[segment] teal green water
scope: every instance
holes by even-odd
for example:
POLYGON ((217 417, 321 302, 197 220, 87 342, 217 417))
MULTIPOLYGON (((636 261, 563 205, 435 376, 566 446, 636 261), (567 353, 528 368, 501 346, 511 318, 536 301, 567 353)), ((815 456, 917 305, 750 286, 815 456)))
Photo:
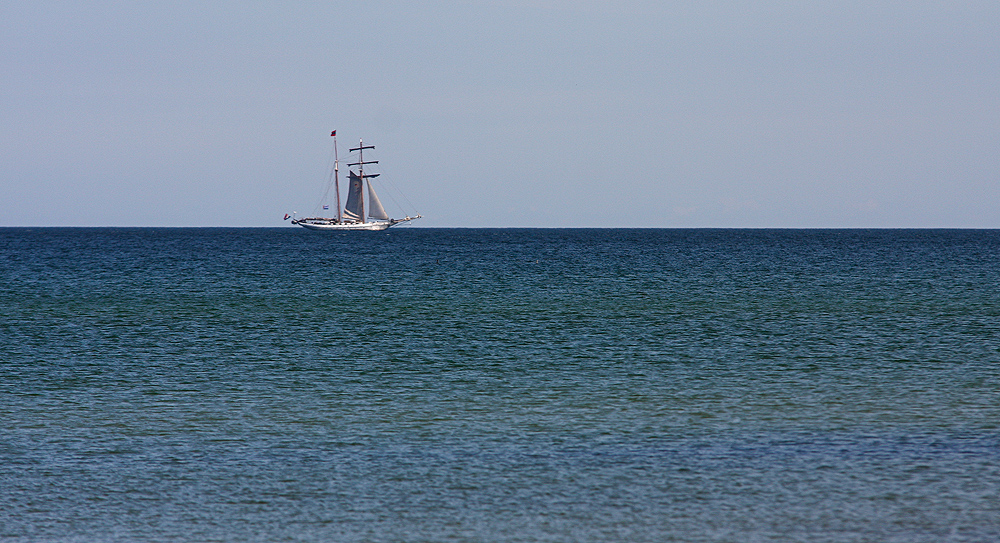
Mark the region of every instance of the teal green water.
POLYGON ((300 229, 36 229, 0 229, 0 542, 234 541, 636 541, 997 541, 1000 530, 1000 231, 926 230, 635 230, 395 229, 382 233, 321 234, 300 229))

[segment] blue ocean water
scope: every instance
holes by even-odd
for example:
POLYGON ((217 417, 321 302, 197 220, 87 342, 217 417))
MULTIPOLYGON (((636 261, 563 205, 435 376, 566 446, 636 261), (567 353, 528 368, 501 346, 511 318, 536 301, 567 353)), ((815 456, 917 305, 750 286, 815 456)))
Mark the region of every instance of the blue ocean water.
POLYGON ((463 541, 923 542, 1000 541, 1000 231, 894 230, 393 229, 382 233, 317 233, 300 229, 0 228, 0 542, 463 541))

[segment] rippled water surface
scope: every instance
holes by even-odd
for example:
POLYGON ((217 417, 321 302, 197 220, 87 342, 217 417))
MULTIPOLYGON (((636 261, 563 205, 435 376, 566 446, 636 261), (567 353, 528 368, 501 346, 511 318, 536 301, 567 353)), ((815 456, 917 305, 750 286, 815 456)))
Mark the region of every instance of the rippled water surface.
POLYGON ((323 234, 296 229, 18 229, 0 230, 0 542, 243 541, 650 541, 998 541, 1000 530, 1000 232, 948 230, 569 230, 395 229, 381 233, 323 234))

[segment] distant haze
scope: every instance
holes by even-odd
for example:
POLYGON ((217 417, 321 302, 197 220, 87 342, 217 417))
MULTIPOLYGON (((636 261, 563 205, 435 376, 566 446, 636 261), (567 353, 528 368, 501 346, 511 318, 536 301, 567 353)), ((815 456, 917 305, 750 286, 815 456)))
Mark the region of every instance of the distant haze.
POLYGON ((381 169, 424 217, 419 226, 774 227, 1000 227, 1000 1, 780 1, 634 2, 587 0, 480 2, 97 2, 4 2, 0 7, 0 226, 281 226, 284 212, 310 212, 323 192, 333 129, 343 153, 361 138, 375 146, 381 169))

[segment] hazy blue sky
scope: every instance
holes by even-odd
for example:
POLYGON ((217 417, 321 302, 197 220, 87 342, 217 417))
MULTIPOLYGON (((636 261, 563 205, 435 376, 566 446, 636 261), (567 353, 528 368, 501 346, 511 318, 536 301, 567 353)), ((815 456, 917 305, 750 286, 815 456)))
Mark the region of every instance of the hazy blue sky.
POLYGON ((421 226, 798 227, 1000 227, 1000 3, 995 0, 731 1, 514 0, 503 2, 448 1, 192 2, 182 0, 99 2, 0 2, 0 225, 279 226, 286 211, 311 212, 322 191, 334 128, 342 151, 362 138, 376 145, 382 170, 422 214, 421 226))

